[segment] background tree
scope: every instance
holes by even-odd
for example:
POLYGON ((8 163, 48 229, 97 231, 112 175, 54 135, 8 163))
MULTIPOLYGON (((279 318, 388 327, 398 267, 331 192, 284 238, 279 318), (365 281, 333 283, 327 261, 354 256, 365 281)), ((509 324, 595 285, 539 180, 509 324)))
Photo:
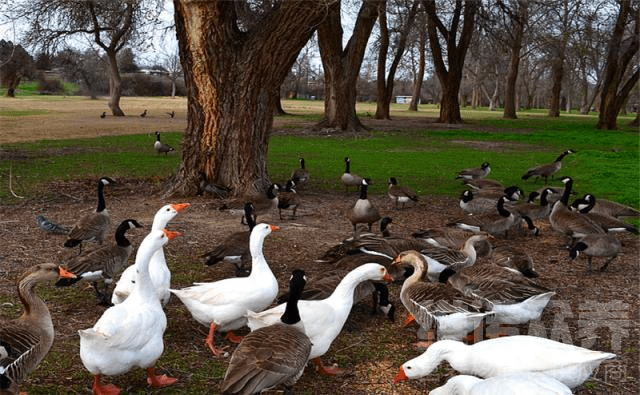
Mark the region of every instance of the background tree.
POLYGON ((106 63, 96 50, 88 50, 84 52, 78 52, 68 48, 58 53, 53 59, 53 66, 60 69, 66 79, 80 84, 84 94, 88 95, 91 99, 97 99, 98 95, 108 93, 109 87, 104 77, 108 72, 106 63))
POLYGON ((7 91, 7 96, 11 97, 15 97, 15 90, 23 77, 35 78, 35 65, 33 59, 21 45, 15 45, 10 41, 0 40, 0 83, 6 87, 7 91))
POLYGON ((619 10, 616 22, 612 32, 607 53, 606 66, 602 84, 599 119, 597 126, 600 129, 617 129, 617 116, 630 92, 638 82, 640 71, 640 67, 637 62, 632 62, 639 48, 640 32, 640 15, 639 2, 631 0, 620 0, 619 10))
POLYGON ((109 71, 109 97, 108 106, 114 116, 125 116, 120 106, 120 100, 122 92, 121 79, 117 58, 118 53, 127 46, 141 45, 148 26, 159 22, 154 18, 145 18, 161 7, 161 0, 147 0, 146 4, 139 0, 109 1, 61 0, 25 0, 17 3, 13 10, 17 17, 29 23, 29 27, 24 39, 31 46, 52 52, 66 48, 68 38, 82 36, 89 40, 105 53, 109 71))
POLYGON ((344 32, 342 26, 340 1, 333 2, 328 8, 327 16, 318 27, 318 41, 325 79, 325 115, 318 125, 322 127, 330 127, 352 131, 364 128, 357 116, 355 111, 357 92, 356 85, 369 38, 378 16, 379 4, 385 4, 385 0, 364 0, 359 10, 351 36, 343 49, 343 38, 344 32))
POLYGON ((202 191, 203 186, 213 184, 229 190, 231 195, 241 195, 265 189, 269 182, 266 162, 269 138, 279 89, 301 50, 334 3, 325 1, 279 1, 258 3, 237 1, 202 1, 174 0, 176 32, 186 85, 188 102, 188 122, 183 141, 182 164, 167 189, 169 195, 192 195, 202 191))
POLYGON ((440 114, 437 122, 452 123, 458 123, 462 122, 458 97, 466 53, 474 31, 474 24, 479 2, 472 0, 456 0, 452 10, 448 9, 446 5, 439 5, 440 12, 443 18, 439 16, 436 5, 436 1, 430 0, 423 0, 424 8, 428 17, 427 22, 427 29, 431 51, 433 58, 435 71, 442 88, 442 95, 440 103, 440 114), (448 22, 448 28, 444 23, 448 22))
POLYGON ((414 37, 413 44, 410 48, 411 64, 413 79, 413 87, 411 100, 409 106, 410 111, 418 111, 418 105, 421 101, 424 76, 426 68, 426 48, 427 40, 426 31, 423 26, 426 26, 426 17, 423 12, 419 12, 416 16, 417 21, 416 24, 417 29, 414 29, 414 37), (416 58, 415 52, 417 52, 417 62, 416 58))

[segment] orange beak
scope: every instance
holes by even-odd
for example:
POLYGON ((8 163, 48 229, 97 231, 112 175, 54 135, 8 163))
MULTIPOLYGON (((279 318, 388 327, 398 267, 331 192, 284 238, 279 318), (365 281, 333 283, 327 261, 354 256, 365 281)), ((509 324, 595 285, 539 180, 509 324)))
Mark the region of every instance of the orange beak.
POLYGON ((168 238, 170 240, 171 240, 176 237, 181 235, 179 232, 175 232, 167 230, 168 229, 163 229, 163 231, 168 238))
POLYGON ((180 203, 178 204, 172 204, 171 207, 177 211, 178 212, 179 212, 189 206, 190 206, 190 203, 180 203))
POLYGON ((280 227, 273 225, 269 225, 271 230, 272 231, 276 231, 280 229, 280 227))
POLYGON ((408 378, 405 373, 403 368, 402 365, 399 369, 399 371, 395 377, 393 381, 393 384, 395 384, 401 381, 405 381, 409 379, 408 378))
POLYGON ((393 282, 394 280, 392 276, 388 273, 385 273, 384 277, 382 278, 386 281, 389 282, 393 282))
POLYGON ((59 276, 63 278, 75 278, 78 277, 74 274, 64 269, 63 267, 59 266, 59 276))
POLYGON ((400 256, 398 256, 400 255, 396 256, 392 262, 392 265, 399 264, 401 260, 400 256))

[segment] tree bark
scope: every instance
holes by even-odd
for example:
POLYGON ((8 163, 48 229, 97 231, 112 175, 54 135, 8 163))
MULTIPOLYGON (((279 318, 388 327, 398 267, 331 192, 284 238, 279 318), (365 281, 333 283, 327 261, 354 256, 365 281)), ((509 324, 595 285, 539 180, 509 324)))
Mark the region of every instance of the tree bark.
POLYGON ((364 0, 358 14, 352 35, 344 49, 342 45, 343 33, 340 14, 340 2, 335 2, 329 6, 326 18, 318 27, 318 41, 325 77, 325 109, 324 118, 318 123, 319 127, 337 128, 346 131, 356 131, 365 129, 356 114, 356 86, 367 43, 378 16, 378 4, 385 0, 364 0))
POLYGON ((424 29, 420 29, 419 36, 419 62, 418 71, 414 79, 414 83, 411 101, 409 107, 409 111, 417 111, 417 105, 420 104, 421 93, 426 63, 426 36, 424 32, 424 29))
POLYGON ((182 0, 174 0, 176 31, 188 98, 188 121, 183 140, 182 164, 166 189, 167 196, 192 195, 201 192, 204 187, 211 184, 228 189, 232 197, 265 190, 270 182, 266 163, 269 137, 278 96, 276 93, 296 59, 297 55, 309 39, 326 13, 326 3, 318 1, 284 1, 269 9, 263 10, 257 22, 250 27, 239 22, 235 2, 221 1, 209 2, 182 0))
POLYGON ((637 65, 631 66, 636 68, 627 81, 624 83, 625 72, 634 56, 638 51, 640 44, 640 17, 639 10, 634 8, 629 0, 621 0, 620 9, 608 48, 606 65, 601 93, 600 110, 597 128, 611 130, 617 128, 617 117, 622 105, 634 86, 638 82, 640 69, 637 65), (633 35, 623 40, 628 18, 633 25, 633 35))
POLYGON ((475 18, 480 2, 472 0, 456 0, 454 9, 451 16, 451 24, 448 30, 437 16, 435 1, 429 0, 423 0, 423 4, 428 17, 427 28, 431 51, 434 61, 435 71, 442 88, 442 94, 440 112, 438 122, 449 123, 462 123, 461 119, 458 95, 466 53, 473 33, 475 18), (447 62, 445 63, 443 55, 444 51, 441 47, 438 34, 442 35, 445 39, 446 43, 447 62), (461 16, 463 16, 463 24, 460 34, 460 38, 457 42, 458 30, 461 16))
POLYGON ((108 62, 109 76, 109 95, 108 106, 111 111, 113 116, 124 116, 125 114, 120 107, 120 101, 122 93, 122 83, 117 61, 117 53, 113 50, 107 49, 106 53, 108 62))
POLYGON ((519 70, 521 51, 525 28, 528 18, 528 3, 525 1, 517 1, 517 9, 515 13, 510 15, 513 22, 515 30, 513 33, 512 40, 509 45, 510 55, 509 69, 506 77, 504 103, 503 117, 509 119, 516 119, 516 86, 519 70))

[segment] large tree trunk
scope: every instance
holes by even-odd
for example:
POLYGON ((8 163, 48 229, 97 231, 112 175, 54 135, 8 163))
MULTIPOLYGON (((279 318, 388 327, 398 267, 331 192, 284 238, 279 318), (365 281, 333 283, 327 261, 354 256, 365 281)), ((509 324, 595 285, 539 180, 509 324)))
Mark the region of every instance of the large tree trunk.
POLYGON ((427 28, 430 46, 437 77, 441 85, 443 94, 438 122, 449 123, 462 123, 459 106, 458 95, 466 53, 472 37, 476 15, 480 2, 473 0, 456 0, 454 9, 451 15, 451 25, 448 30, 437 15, 435 2, 431 0, 423 0, 423 4, 428 17, 427 28), (441 48, 439 34, 446 39, 446 51, 441 48), (461 16, 463 16, 463 25, 458 39, 458 30, 461 16), (448 61, 445 63, 443 55, 446 52, 448 61))
POLYGON ((613 130, 617 128, 617 117, 622 105, 633 88, 638 81, 640 69, 635 65, 636 69, 628 80, 624 83, 625 72, 634 56, 638 51, 640 43, 640 15, 639 10, 633 8, 630 0, 621 0, 620 9, 608 49, 606 66, 604 76, 604 81, 602 85, 599 120, 596 128, 613 130), (623 40, 628 18, 634 24, 633 29, 634 34, 623 40))
POLYGON ((269 183, 266 161, 274 111, 278 97, 276 93, 294 63, 298 53, 309 39, 327 11, 322 1, 285 1, 270 9, 264 10, 260 20, 253 26, 243 25, 244 31, 240 29, 235 2, 223 1, 208 2, 174 0, 176 30, 188 97, 188 121, 183 140, 182 163, 168 189, 167 195, 191 195, 201 192, 204 185, 213 184, 230 190, 231 197, 264 190, 269 183))
POLYGON ((414 82, 412 96, 409 108, 410 111, 417 111, 417 107, 420 102, 422 86, 423 82, 426 63, 426 37, 424 29, 419 29, 419 62, 418 71, 414 78, 414 82))
POLYGON ((564 56, 558 55, 553 64, 552 69, 552 84, 548 115, 550 117, 559 117, 560 113, 560 97, 562 85, 562 81, 564 69, 564 56))
POLYGON ((115 51, 107 51, 108 66, 109 74, 109 95, 108 106, 112 112, 112 116, 123 116, 125 115, 120 106, 120 100, 122 92, 122 84, 117 61, 117 55, 115 51))
POLYGON ((21 77, 15 73, 13 73, 13 74, 7 77, 4 82, 7 86, 7 96, 12 98, 15 97, 15 90, 19 84, 21 79, 21 77))
POLYGON ((525 27, 528 19, 528 5, 526 1, 517 1, 517 13, 511 18, 515 25, 515 30, 513 33, 513 40, 510 44, 510 59, 509 68, 506 79, 505 90, 503 117, 509 119, 516 119, 516 84, 519 70, 520 56, 525 27))
POLYGON ((336 128, 346 131, 357 131, 365 128, 361 123, 356 114, 356 86, 367 43, 378 16, 378 3, 382 0, 365 0, 361 6, 351 38, 343 51, 342 42, 343 32, 340 15, 340 2, 336 2, 329 7, 327 17, 318 27, 318 41, 325 77, 325 112, 324 117, 317 126, 324 127, 336 128))

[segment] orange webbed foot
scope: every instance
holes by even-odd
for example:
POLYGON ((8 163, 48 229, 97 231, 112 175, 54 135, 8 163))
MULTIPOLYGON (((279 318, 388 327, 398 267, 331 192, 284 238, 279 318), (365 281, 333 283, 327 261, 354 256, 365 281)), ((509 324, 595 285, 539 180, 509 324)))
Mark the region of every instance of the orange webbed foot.
POLYGON ((227 339, 233 343, 239 344, 242 341, 243 337, 241 336, 236 335, 232 332, 231 331, 226 333, 228 334, 226 335, 227 339))
POLYGON ((159 388, 167 386, 174 384, 177 380, 176 378, 172 378, 165 375, 159 375, 159 376, 155 374, 155 370, 156 369, 152 368, 147 369, 148 376, 147 381, 149 385, 155 388, 159 388))

